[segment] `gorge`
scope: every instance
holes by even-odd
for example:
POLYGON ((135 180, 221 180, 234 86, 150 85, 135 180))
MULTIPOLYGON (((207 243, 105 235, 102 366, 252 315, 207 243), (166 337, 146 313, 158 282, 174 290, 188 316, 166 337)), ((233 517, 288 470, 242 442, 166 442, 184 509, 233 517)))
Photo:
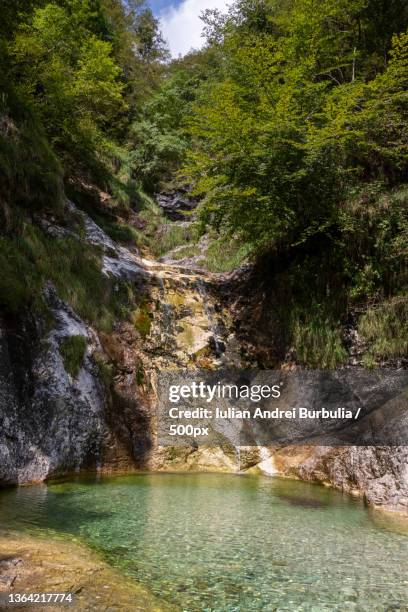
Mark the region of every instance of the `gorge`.
POLYGON ((269 612, 402 611, 407 609, 408 423, 408 5, 406 0, 235 0, 223 11, 203 11, 203 47, 172 59, 161 32, 156 3, 142 0, 7 0, 1 4, 0 35, 0 608, 61 610, 59 603, 34 600, 35 593, 69 593, 75 610, 141 612, 269 612))

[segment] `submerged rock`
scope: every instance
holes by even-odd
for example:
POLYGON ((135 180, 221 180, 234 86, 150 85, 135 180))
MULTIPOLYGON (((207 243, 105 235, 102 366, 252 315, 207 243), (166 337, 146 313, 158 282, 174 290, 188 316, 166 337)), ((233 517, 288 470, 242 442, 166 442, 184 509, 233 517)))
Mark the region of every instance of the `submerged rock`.
MULTIPOLYGON (((70 593, 73 597, 72 608, 79 611, 128 610, 134 612, 169 612, 176 609, 155 596, 144 587, 108 566, 97 554, 77 543, 60 540, 37 538, 20 532, 14 533, 0 533, 0 593, 70 593)), ((59 604, 55 605, 51 604, 46 605, 12 606, 16 610, 26 609, 60 611, 63 606, 59 604)))

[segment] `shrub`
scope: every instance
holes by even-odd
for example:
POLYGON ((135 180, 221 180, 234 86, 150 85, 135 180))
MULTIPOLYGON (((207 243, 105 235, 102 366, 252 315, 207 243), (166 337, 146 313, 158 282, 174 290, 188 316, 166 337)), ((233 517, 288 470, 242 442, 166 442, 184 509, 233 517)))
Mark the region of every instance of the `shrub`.
POLYGON ((62 172, 61 167, 46 138, 44 132, 35 114, 27 103, 23 102, 10 88, 9 84, 5 84, 0 75, 0 88, 3 92, 0 98, 0 181, 1 185, 0 204, 6 223, 6 229, 10 222, 10 211, 16 206, 37 210, 45 208, 56 210, 60 210, 62 201, 62 172))

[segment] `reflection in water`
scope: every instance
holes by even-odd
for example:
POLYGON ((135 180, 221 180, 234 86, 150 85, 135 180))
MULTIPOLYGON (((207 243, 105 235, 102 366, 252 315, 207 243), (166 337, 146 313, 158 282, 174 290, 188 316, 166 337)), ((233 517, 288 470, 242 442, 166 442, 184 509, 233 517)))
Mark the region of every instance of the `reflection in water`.
POLYGON ((25 487, 23 486, 0 491, 0 509, 1 525, 6 526, 13 522, 23 526, 41 524, 47 511, 48 487, 44 484, 39 484, 35 486, 25 487))
POLYGON ((11 527, 56 532, 79 536, 86 542, 101 551, 110 562, 161 597, 189 611, 209 610, 213 612, 281 610, 381 610, 402 608, 408 600, 407 561, 408 538, 372 521, 362 503, 322 487, 287 480, 227 475, 193 474, 149 474, 99 480, 79 480, 75 482, 3 492, 0 496, 0 521, 11 527))

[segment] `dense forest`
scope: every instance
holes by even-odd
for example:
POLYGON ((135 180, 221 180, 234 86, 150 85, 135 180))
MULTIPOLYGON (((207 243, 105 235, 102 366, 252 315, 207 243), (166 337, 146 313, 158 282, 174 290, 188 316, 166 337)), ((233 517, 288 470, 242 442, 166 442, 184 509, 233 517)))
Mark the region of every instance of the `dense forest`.
POLYGON ((408 357, 407 249, 408 241, 408 4, 403 0, 236 0, 225 15, 212 10, 203 13, 206 41, 204 48, 172 61, 156 20, 149 8, 138 0, 3 0, 0 27, 0 216, 0 305, 13 314, 26 307, 42 310, 42 287, 47 279, 87 322, 108 332, 116 317, 127 317, 132 288, 113 291, 109 279, 101 275, 98 253, 69 236, 52 238, 44 232, 44 218, 66 223, 66 195, 89 214, 107 233, 153 257, 184 241, 185 252, 194 253, 200 236, 208 234, 207 269, 226 273, 247 261, 281 262, 272 281, 279 289, 288 349, 297 363, 331 368, 344 362, 347 348, 346 330, 353 327, 366 347, 364 362, 368 368, 380 363, 403 363, 408 357), (160 234, 164 220, 153 198, 162 190, 187 187, 198 203, 189 240, 178 232, 160 234))

